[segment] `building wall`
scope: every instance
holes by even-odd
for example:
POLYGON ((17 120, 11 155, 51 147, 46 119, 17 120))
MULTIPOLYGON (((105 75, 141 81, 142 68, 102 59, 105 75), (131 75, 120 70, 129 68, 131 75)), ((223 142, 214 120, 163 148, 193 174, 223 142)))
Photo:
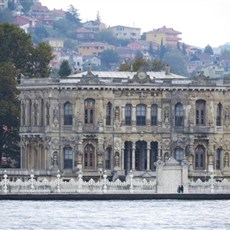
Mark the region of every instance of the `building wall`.
POLYGON ((153 177, 156 176, 155 162, 158 160, 167 161, 169 157, 174 157, 179 161, 187 161, 189 166, 189 177, 194 178, 202 177, 214 170, 216 175, 221 178, 230 176, 229 160, 230 148, 230 104, 229 100, 230 94, 227 86, 219 85, 201 80, 194 79, 193 81, 185 79, 174 81, 167 79, 165 74, 161 73, 162 77, 157 83, 153 78, 144 83, 143 77, 137 80, 137 75, 133 74, 133 78, 130 82, 130 73, 119 83, 115 83, 116 74, 108 80, 90 72, 85 75, 80 74, 66 80, 48 79, 36 79, 23 80, 19 88, 21 92, 20 98, 21 102, 21 125, 20 132, 22 140, 21 147, 22 160, 21 164, 23 169, 38 169, 44 172, 60 169, 67 176, 73 176, 80 168, 86 176, 99 176, 99 170, 106 170, 109 176, 116 174, 124 176, 132 169, 137 176, 149 171, 153 177), (157 106, 157 113, 151 117, 151 109, 153 104, 157 106), (127 103, 131 105, 130 110, 127 110, 127 103), (126 115, 131 111, 131 117, 126 115), (157 122, 152 121, 157 117, 157 122))

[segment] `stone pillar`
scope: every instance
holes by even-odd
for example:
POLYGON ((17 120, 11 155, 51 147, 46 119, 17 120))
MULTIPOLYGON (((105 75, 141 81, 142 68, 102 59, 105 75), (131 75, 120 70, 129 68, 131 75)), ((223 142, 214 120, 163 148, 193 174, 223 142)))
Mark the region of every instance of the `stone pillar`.
POLYGON ((150 142, 147 142, 147 171, 150 171, 150 142))
POLYGON ((124 146, 122 146, 121 151, 121 170, 124 170, 124 146))
POLYGON ((184 193, 188 193, 188 163, 185 159, 182 163, 182 174, 181 178, 182 176, 181 180, 182 180, 181 182, 184 188, 184 193))
POLYGON ((136 124, 136 106, 132 106, 132 126, 135 126, 136 124))
POLYGON ((157 155, 158 160, 162 159, 161 152, 161 144, 162 143, 158 142, 158 157, 157 155))
POLYGON ((123 126, 125 123, 125 106, 122 106, 121 109, 121 119, 120 119, 122 123, 123 126))
POLYGON ((81 170, 82 168, 82 164, 83 164, 82 160, 83 150, 82 141, 79 141, 77 145, 77 164, 76 168, 81 170))
POLYGON ((132 142, 132 170, 135 170, 135 153, 136 147, 135 146, 135 142, 132 142))
POLYGON ((150 126, 151 124, 151 105, 148 105, 147 108, 146 121, 146 125, 150 126))
POLYGON ((208 172, 209 172, 213 173, 214 169, 213 164, 213 159, 214 161, 213 157, 213 153, 210 153, 208 156, 208 172))

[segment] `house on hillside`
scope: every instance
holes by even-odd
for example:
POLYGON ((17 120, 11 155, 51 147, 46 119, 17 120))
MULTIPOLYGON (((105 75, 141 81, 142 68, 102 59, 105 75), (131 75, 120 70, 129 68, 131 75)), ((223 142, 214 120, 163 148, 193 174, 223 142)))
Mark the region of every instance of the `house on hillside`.
POLYGON ((96 55, 96 56, 102 52, 109 49, 115 49, 115 46, 106 43, 98 42, 81 42, 78 47, 78 51, 79 55, 86 56, 92 56, 96 55))
POLYGON ((35 28, 36 24, 37 26, 38 20, 35 18, 31 17, 22 15, 19 15, 15 17, 15 24, 16 24, 21 28, 22 28, 26 27, 27 29, 34 28, 35 28))
POLYGON ((114 26, 107 28, 112 31, 113 35, 118 39, 136 40, 139 40, 141 36, 141 30, 140 28, 124 26, 120 25, 116 25, 118 26, 114 26))
POLYGON ((65 14, 66 12, 62 9, 53 9, 52 13, 53 19, 53 21, 55 21, 65 18, 65 14))
POLYGON ((84 28, 81 28, 77 30, 76 35, 77 40, 84 41, 93 41, 95 38, 95 32, 89 30, 84 28))
POLYGON ((178 36, 182 34, 181 32, 177 31, 172 28, 168 28, 164 26, 162 28, 154 29, 151 31, 145 33, 146 37, 146 41, 158 43, 156 44, 160 45, 162 44, 168 47, 176 47, 178 42, 180 42, 181 38, 179 37, 178 36))
POLYGON ((101 31, 102 30, 106 28, 105 24, 100 22, 101 21, 95 20, 89 20, 91 21, 87 21, 82 24, 82 26, 83 28, 88 30, 89 31, 96 33, 101 31))
POLYGON ((29 14, 31 14, 29 15, 35 18, 41 23, 47 25, 51 25, 53 22, 53 15, 52 11, 49 10, 47 6, 43 6, 40 2, 34 2, 33 6, 32 4, 29 14))
POLYGON ((0 0, 0 10, 6 9, 8 6, 8 0, 0 0))

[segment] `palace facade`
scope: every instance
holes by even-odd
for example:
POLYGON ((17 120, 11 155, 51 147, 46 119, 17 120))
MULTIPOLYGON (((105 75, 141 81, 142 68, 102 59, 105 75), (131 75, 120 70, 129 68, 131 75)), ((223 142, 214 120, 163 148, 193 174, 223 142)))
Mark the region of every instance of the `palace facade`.
POLYGON ((164 163, 173 158, 180 164, 187 164, 189 178, 201 178, 214 172, 216 178, 226 178, 230 177, 229 159, 230 155, 230 79, 213 79, 200 75, 193 79, 180 76, 170 73, 168 69, 164 72, 92 72, 89 68, 87 72, 75 74, 63 79, 58 78, 38 79, 23 79, 19 85, 21 106, 21 125, 20 129, 21 141, 21 168, 38 171, 40 176, 47 176, 60 170, 63 176, 69 177, 76 176, 81 169, 84 177, 99 177, 104 170, 111 179, 124 177, 132 170, 134 176, 142 178, 155 178, 157 164, 164 163))

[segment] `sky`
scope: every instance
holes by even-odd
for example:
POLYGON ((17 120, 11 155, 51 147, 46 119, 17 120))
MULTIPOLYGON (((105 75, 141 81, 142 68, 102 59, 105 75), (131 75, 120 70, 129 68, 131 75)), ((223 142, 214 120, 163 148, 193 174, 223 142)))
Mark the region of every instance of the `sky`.
POLYGON ((141 33, 166 26, 182 33, 180 37, 184 43, 202 48, 208 45, 214 48, 226 43, 230 43, 230 0, 40 0, 40 2, 51 10, 56 9, 60 9, 67 10, 70 5, 73 5, 78 11, 80 19, 84 22, 88 20, 95 20, 98 11, 101 19, 101 21, 108 26, 113 26, 120 25, 141 28, 141 33))

